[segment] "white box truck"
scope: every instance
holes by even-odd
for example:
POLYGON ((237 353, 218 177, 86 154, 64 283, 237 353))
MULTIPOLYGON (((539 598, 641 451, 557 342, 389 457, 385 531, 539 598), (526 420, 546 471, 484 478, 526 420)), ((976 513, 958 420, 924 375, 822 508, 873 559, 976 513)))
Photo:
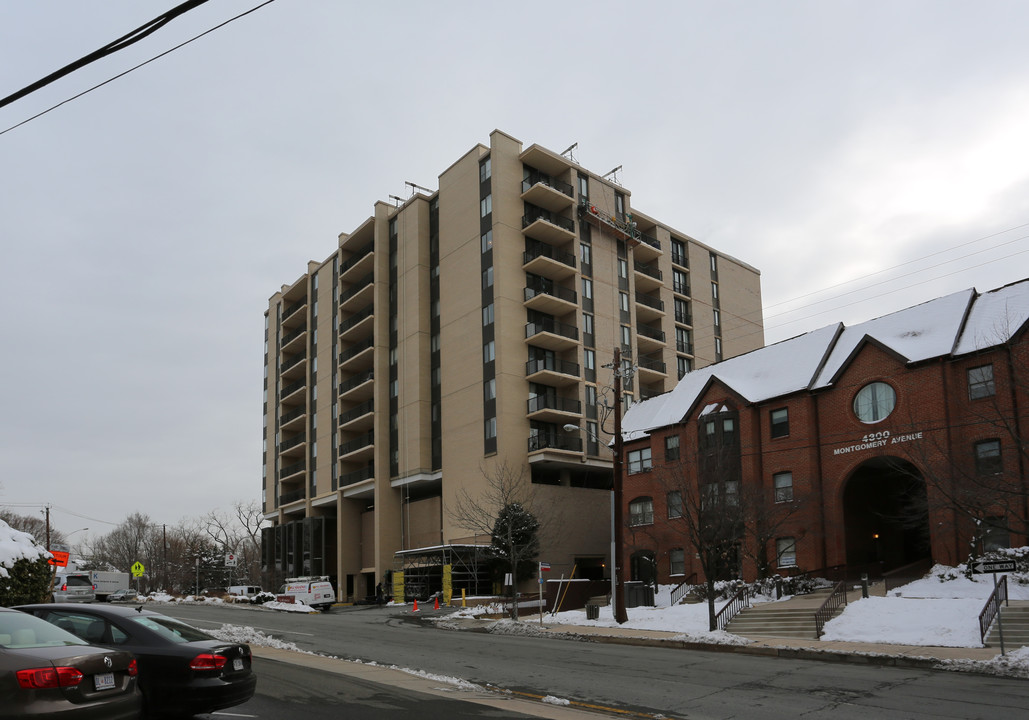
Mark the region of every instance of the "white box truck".
POLYGON ((129 589, 130 585, 130 573, 101 571, 92 570, 87 572, 95 588, 95 594, 98 601, 106 601, 109 594, 121 589, 129 589))

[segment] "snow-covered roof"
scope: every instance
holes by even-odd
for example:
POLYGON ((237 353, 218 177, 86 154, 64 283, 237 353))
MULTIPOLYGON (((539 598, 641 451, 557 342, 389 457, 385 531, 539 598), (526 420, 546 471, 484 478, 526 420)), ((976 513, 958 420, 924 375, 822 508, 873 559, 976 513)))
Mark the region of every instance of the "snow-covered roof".
POLYGON ((13 568, 15 562, 22 558, 35 559, 47 553, 45 549, 36 543, 32 535, 12 528, 4 521, 0 519, 0 578, 9 577, 9 569, 13 568))
POLYGON ((829 387, 863 342, 869 338, 913 363, 950 355, 959 355, 1006 342, 1029 321, 1029 279, 980 295, 971 288, 850 327, 835 324, 687 373, 670 392, 633 405, 626 413, 622 422, 623 436, 628 440, 645 435, 651 430, 680 422, 691 410, 710 382, 716 379, 736 392, 749 403, 758 403, 800 391, 829 387))

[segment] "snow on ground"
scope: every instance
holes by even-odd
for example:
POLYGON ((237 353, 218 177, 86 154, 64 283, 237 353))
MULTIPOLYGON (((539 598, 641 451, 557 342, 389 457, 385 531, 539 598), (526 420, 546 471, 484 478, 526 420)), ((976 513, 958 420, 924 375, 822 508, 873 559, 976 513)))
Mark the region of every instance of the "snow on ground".
POLYGON ((836 640, 919 646, 964 647, 981 647, 978 618, 985 601, 974 599, 911 599, 903 597, 870 597, 859 602, 850 603, 841 615, 829 621, 825 626, 822 639, 826 641, 836 640))

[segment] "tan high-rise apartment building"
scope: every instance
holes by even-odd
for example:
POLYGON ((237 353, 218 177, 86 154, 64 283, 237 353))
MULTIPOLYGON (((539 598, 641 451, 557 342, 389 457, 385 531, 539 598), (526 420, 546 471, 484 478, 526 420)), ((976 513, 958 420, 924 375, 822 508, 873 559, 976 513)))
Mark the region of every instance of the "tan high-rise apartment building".
POLYGON ((531 478, 538 506, 556 510, 562 532, 545 537, 541 556, 556 572, 598 579, 606 575, 610 556, 611 458, 603 408, 611 403, 612 360, 617 346, 625 363, 624 401, 628 403, 669 391, 686 371, 763 346, 759 271, 636 211, 626 188, 577 164, 572 158, 494 131, 489 146, 478 144, 439 175, 436 192, 418 190, 404 203, 377 202, 372 217, 342 236, 334 253, 270 297, 266 320, 263 509, 273 525, 264 532, 264 564, 269 586, 293 575, 330 575, 342 599, 363 599, 401 569, 409 596, 442 590, 446 564, 448 589, 478 594, 492 590, 481 559, 483 541, 454 520, 459 497, 481 495, 502 466, 531 478))

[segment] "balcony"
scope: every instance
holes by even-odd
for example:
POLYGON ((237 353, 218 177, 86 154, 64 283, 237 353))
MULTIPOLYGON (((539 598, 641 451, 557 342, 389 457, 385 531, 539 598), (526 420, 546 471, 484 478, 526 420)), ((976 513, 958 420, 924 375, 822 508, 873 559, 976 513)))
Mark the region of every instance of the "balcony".
POLYGON ((284 482, 302 479, 303 474, 306 472, 306 461, 301 460, 284 466, 280 469, 280 482, 284 482))
POLYGON ((523 253, 523 270, 554 280, 563 280, 571 276, 575 275, 577 260, 575 255, 544 243, 535 243, 523 253))
POLYGON ((551 319, 542 319, 525 324, 525 336, 527 341, 536 346, 546 349, 559 351, 578 347, 579 332, 577 327, 551 319))
POLYGON ((560 211, 572 206, 574 202, 574 189, 570 184, 556 180, 545 174, 534 170, 522 183, 522 191, 521 198, 525 201, 552 212, 560 211))
POLYGON ((281 431, 293 430, 304 427, 304 418, 307 416, 306 407, 298 407, 280 416, 279 427, 281 431))
POLYGON ((355 484, 373 478, 375 474, 373 463, 359 469, 341 474, 338 483, 340 488, 355 484))
POLYGON ((361 277, 366 274, 372 272, 374 260, 373 252, 374 246, 374 242, 370 242, 365 245, 355 250, 351 256, 340 265, 340 278, 341 284, 354 282, 354 279, 361 277))
POLYGON ((541 358, 530 360, 526 364, 526 378, 533 382, 550 385, 566 385, 579 382, 580 376, 580 366, 576 363, 568 362, 554 358, 541 358))
POLYGON ((527 308, 552 315, 561 315, 577 310, 577 293, 573 290, 563 287, 543 278, 539 278, 535 281, 531 281, 524 289, 524 303, 527 308))
POLYGON ((374 386, 373 382, 375 374, 371 371, 361 373, 339 384, 339 395, 341 401, 355 402, 368 399, 373 396, 374 386))
POLYGON ((575 239, 575 231, 574 222, 570 219, 540 208, 536 208, 522 217, 522 231, 528 236, 553 245, 557 245, 570 242, 575 239))
POLYGON ((340 339, 345 342, 353 342, 359 339, 367 337, 371 335, 373 327, 373 307, 366 307, 365 309, 347 318, 339 324, 339 331, 340 339))
POLYGON ((340 312, 345 313, 352 313, 372 304, 374 296, 374 271, 354 281, 341 291, 340 298, 340 312))
POLYGON ((279 505, 285 505, 302 500, 306 498, 306 491, 302 488, 300 489, 281 493, 279 497, 279 505))
POLYGON ((292 330, 282 336, 280 340, 281 350, 284 355, 289 352, 303 351, 305 345, 307 329, 306 325, 292 330))
POLYGON ((653 358, 642 356, 637 360, 637 368, 639 375, 641 384, 658 380, 663 379, 667 377, 667 366, 663 361, 653 358))
POLYGON ((676 345, 676 351, 680 353, 692 355, 693 353, 693 346, 691 342, 681 340, 677 340, 676 345))
POLYGON ((283 362, 280 368, 280 374, 283 380, 290 381, 306 377, 306 356, 302 354, 282 358, 283 362))
POLYGON ((665 333, 658 327, 640 323, 636 326, 637 342, 641 350, 645 348, 660 348, 664 346, 665 342, 665 333))
POLYGON ((305 313, 300 311, 308 306, 306 296, 292 303, 284 308, 281 321, 283 328, 294 327, 301 322, 306 323, 307 318, 305 313))
POLYGON ((356 438, 341 444, 339 448, 338 456, 341 461, 352 462, 373 458, 374 452, 374 432, 369 432, 356 438))
POLYGON ((676 311, 675 316, 675 322, 685 325, 692 326, 693 324, 692 317, 692 313, 676 311))
POLYGON ((374 355, 374 351, 372 338, 367 339, 340 352, 339 359, 339 367, 341 372, 346 373, 352 373, 362 370, 367 370, 371 368, 374 355))
POLYGON ((291 383, 283 387, 280 392, 280 401, 284 402, 295 394, 301 392, 306 386, 306 379, 301 379, 291 383))
POLYGON ((577 437, 559 437, 555 435, 540 434, 528 437, 528 452, 531 453, 546 450, 555 450, 576 453, 582 453, 583 442, 581 438, 577 437))
POLYGON ((374 400, 368 400, 340 413, 339 420, 339 428, 344 431, 351 432, 365 431, 371 429, 374 423, 374 400))
POLYGON ((578 421, 582 416, 581 402, 577 399, 559 397, 551 395, 538 395, 527 400, 527 412, 529 419, 534 420, 555 423, 565 423, 573 420, 578 421))
POLYGON ((279 443, 279 455, 284 458, 289 457, 304 457, 306 453, 306 447, 307 441, 306 432, 301 432, 279 443))
POLYGON ((664 316, 664 303, 659 297, 638 291, 636 291, 635 296, 637 318, 641 320, 652 320, 659 319, 664 316))
POLYGON ((661 287, 663 284, 663 277, 662 273, 655 264, 649 264, 634 260, 633 267, 635 278, 635 285, 637 290, 646 291, 661 287))

